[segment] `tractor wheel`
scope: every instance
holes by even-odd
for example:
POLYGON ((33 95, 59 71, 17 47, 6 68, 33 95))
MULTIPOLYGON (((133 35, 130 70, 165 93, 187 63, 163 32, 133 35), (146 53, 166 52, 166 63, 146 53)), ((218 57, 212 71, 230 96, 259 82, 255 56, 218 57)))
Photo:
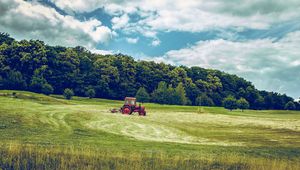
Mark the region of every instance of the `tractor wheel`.
POLYGON ((140 113, 139 111, 139 116, 146 116, 146 112, 145 111, 141 111, 140 113))
POLYGON ((122 114, 125 114, 130 115, 132 112, 130 107, 124 107, 122 110, 122 114))

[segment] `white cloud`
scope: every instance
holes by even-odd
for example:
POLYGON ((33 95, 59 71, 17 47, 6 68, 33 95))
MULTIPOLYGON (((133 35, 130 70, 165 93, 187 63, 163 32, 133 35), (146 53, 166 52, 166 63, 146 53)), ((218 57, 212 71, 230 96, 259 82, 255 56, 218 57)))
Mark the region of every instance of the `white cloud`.
POLYGON ((94 53, 104 55, 110 55, 114 53, 113 51, 109 50, 101 50, 94 48, 90 50, 93 54, 94 53))
POLYGON ((273 23, 299 17, 300 1, 296 0, 276 0, 270 1, 262 0, 246 1, 234 0, 230 1, 224 0, 214 0, 210 1, 202 0, 188 0, 184 1, 180 0, 166 0, 162 1, 158 0, 151 1, 143 0, 114 0, 110 1, 100 0, 90 0, 86 1, 82 0, 52 0, 56 5, 64 9, 70 9, 81 12, 84 11, 91 11, 97 8, 103 8, 112 15, 129 14, 135 13, 142 17, 136 24, 142 26, 149 26, 155 30, 168 30, 191 31, 200 31, 212 28, 219 27, 223 28, 230 27, 239 27, 263 29, 268 27, 273 23))
POLYGON ((0 30, 11 34, 18 39, 38 39, 42 40, 51 45, 77 46, 78 45, 84 46, 88 48, 92 48, 98 43, 105 43, 109 41, 115 33, 107 27, 102 25, 102 24, 99 20, 95 19, 84 21, 80 21, 71 16, 67 15, 65 16, 60 14, 52 8, 46 7, 38 3, 32 3, 20 0, 16 0, 10 1, 6 0, 2 0, 0 3, 1 8, 0 23, 0 30))
POLYGON ((82 0, 50 0, 63 9, 69 11, 85 12, 92 11, 98 8, 103 8, 106 12, 115 17, 112 19, 113 29, 119 29, 127 34, 134 33, 140 33, 146 37, 152 38, 154 40, 159 38, 156 35, 158 31, 175 31, 198 32, 214 29, 223 29, 230 28, 241 29, 245 28, 258 29, 269 29, 273 24, 300 18, 300 1, 296 0, 274 0, 270 1, 262 0, 255 0, 251 1, 245 0, 234 0, 230 1, 226 0, 213 0, 209 1, 205 0, 162 0, 155 0, 151 1, 143 0, 112 0, 108 1, 104 0, 90 0, 86 1, 82 0), (135 14, 139 16, 139 19, 133 22, 129 23, 129 14, 135 14))
POLYGON ((189 66, 198 66, 206 68, 211 68, 218 69, 244 77, 253 82, 260 89, 272 90, 281 92, 285 92, 294 97, 299 97, 300 95, 299 87, 300 81, 300 53, 299 49, 300 41, 300 31, 289 34, 278 42, 273 39, 268 39, 250 40, 237 42, 220 39, 207 41, 199 41, 193 46, 178 50, 174 50, 167 52, 164 56, 155 58, 158 61, 166 61, 173 64, 181 64, 189 66))
POLYGON ((160 40, 156 39, 154 40, 153 40, 151 44, 152 46, 156 46, 160 45, 160 40))
POLYGON ((129 20, 129 18, 127 14, 125 14, 120 17, 116 17, 112 18, 111 22, 113 26, 111 27, 114 29, 119 29, 123 28, 128 24, 129 20))
POLYGON ((126 40, 128 43, 135 44, 138 42, 139 38, 126 38, 126 40))
POLYGON ((92 11, 102 6, 105 2, 105 0, 49 0, 52 2, 58 7, 70 13, 75 12, 87 12, 92 11))

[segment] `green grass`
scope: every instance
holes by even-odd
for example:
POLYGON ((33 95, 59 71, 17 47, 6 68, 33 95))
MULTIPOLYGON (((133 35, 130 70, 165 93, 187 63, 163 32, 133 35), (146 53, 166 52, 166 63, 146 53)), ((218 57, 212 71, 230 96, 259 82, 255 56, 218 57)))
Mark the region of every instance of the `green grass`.
POLYGON ((243 112, 239 110, 229 111, 222 108, 213 107, 174 106, 146 103, 147 117, 140 117, 136 115, 128 116, 110 113, 108 109, 120 107, 124 102, 109 100, 74 97, 73 100, 68 101, 57 95, 49 96, 27 92, 16 91, 16 96, 11 95, 13 91, 1 90, 0 97, 0 169, 17 169, 21 167, 25 169, 147 169, 300 169, 300 112, 294 111, 259 111, 247 110, 243 112))

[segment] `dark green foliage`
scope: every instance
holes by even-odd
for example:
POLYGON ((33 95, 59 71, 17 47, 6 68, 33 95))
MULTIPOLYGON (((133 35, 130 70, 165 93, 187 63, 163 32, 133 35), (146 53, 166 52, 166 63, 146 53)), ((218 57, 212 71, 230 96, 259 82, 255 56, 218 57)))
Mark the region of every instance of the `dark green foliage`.
POLYGON ((136 94, 136 96, 135 96, 138 102, 143 102, 141 103, 148 102, 150 101, 150 97, 148 93, 144 87, 140 87, 136 94))
POLYGON ((67 88, 65 89, 63 94, 66 99, 70 100, 74 95, 74 93, 72 89, 67 88))
POLYGON ((254 105, 256 108, 257 109, 263 109, 265 104, 264 102, 264 98, 263 97, 259 95, 257 99, 254 101, 254 105))
POLYGON ((174 88, 173 88, 171 84, 168 86, 168 88, 166 93, 166 97, 164 103, 165 104, 179 104, 178 101, 178 99, 179 101, 178 96, 174 96, 177 95, 174 93, 176 93, 174 88))
POLYGON ((230 96, 226 97, 223 101, 223 106, 227 109, 231 110, 232 112, 233 109, 237 109, 238 105, 237 107, 237 101, 233 96, 230 96))
POLYGON ((94 89, 92 88, 88 88, 85 93, 86 96, 90 98, 90 99, 95 97, 95 93, 96 94, 94 89))
POLYGON ((12 70, 8 71, 6 75, 6 79, 4 81, 4 87, 6 87, 8 89, 12 89, 19 90, 26 89, 27 85, 26 82, 23 77, 22 73, 18 71, 17 71, 12 70))
POLYGON ((196 105, 203 106, 214 106, 214 104, 213 100, 204 93, 202 94, 196 98, 196 105))
POLYGON ((242 98, 241 97, 238 101, 237 99, 237 104, 238 108, 242 110, 242 111, 249 108, 249 103, 246 99, 242 98))
POLYGON ((153 102, 164 104, 189 104, 196 105, 196 99, 200 94, 205 93, 213 102, 217 106, 222 106, 223 99, 229 95, 239 98, 243 97, 248 101, 251 109, 284 109, 286 104, 293 99, 285 95, 273 92, 259 91, 249 82, 235 75, 231 75, 220 71, 195 67, 190 68, 183 66, 178 67, 162 63, 156 63, 152 61, 135 61, 132 57, 120 54, 112 55, 105 55, 93 54, 83 47, 68 48, 57 46, 49 46, 38 40, 28 40, 17 41, 12 38, 6 33, 0 33, 0 89, 4 89, 27 90, 47 94, 63 94, 65 88, 73 88, 75 95, 81 96, 98 97, 112 99, 122 99, 127 96, 135 96, 140 86, 144 87, 147 92, 151 93, 153 102), (94 95, 91 89, 89 93, 87 87, 93 87, 94 95))
POLYGON ((52 86, 51 85, 47 83, 48 84, 44 84, 42 88, 41 92, 47 95, 52 94, 54 90, 52 86))
POLYGON ((52 86, 42 77, 37 76, 33 76, 31 81, 30 88, 32 91, 40 93, 44 93, 44 94, 48 95, 52 93, 53 93, 54 90, 52 86))
POLYGON ((174 104, 181 105, 185 105, 187 103, 188 99, 186 98, 186 94, 185 89, 183 85, 184 84, 180 82, 176 88, 175 89, 174 93, 175 103, 171 103, 174 104))
POLYGON ((186 81, 185 79, 184 85, 186 93, 186 97, 188 98, 188 102, 187 103, 188 105, 192 105, 195 104, 195 101, 197 97, 198 97, 201 92, 200 91, 197 87, 195 83, 193 82, 191 78, 186 78, 186 81))
POLYGON ((172 84, 168 84, 168 88, 167 88, 167 84, 164 82, 160 82, 158 86, 154 91, 152 94, 152 100, 157 103, 163 104, 180 105, 185 105, 189 103, 187 102, 191 103, 186 96, 185 87, 184 89, 183 83, 180 82, 175 89, 174 87, 173 89, 172 84))
POLYGON ((162 82, 159 83, 157 89, 154 90, 152 94, 152 100, 157 103, 162 104, 166 104, 167 99, 169 95, 168 92, 167 88, 167 84, 166 83, 162 81, 162 82))
POLYGON ((290 102, 286 103, 285 108, 287 110, 295 110, 296 108, 295 104, 293 103, 295 102, 289 101, 290 102))
POLYGON ((4 81, 1 75, 0 76, 0 88, 1 90, 4 86, 4 81))
POLYGON ((15 40, 8 35, 10 34, 0 32, 0 44, 7 43, 5 44, 10 44, 15 40))

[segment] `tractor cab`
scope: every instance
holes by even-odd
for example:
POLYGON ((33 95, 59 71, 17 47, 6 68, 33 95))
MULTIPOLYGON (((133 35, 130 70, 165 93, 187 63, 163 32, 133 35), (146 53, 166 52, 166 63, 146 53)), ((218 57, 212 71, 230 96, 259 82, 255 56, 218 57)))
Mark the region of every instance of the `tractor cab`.
POLYGON ((124 105, 135 106, 136 106, 136 98, 131 97, 127 97, 126 96, 124 105))

